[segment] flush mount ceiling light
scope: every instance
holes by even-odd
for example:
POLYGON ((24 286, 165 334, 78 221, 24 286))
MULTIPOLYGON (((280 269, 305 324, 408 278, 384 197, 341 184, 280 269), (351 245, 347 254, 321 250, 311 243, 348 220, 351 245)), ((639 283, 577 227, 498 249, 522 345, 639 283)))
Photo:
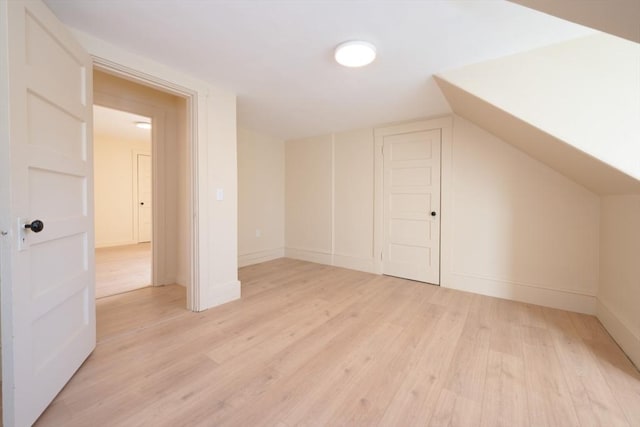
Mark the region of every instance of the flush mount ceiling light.
POLYGON ((135 126, 142 129, 151 129, 151 123, 147 122, 137 121, 139 122, 135 122, 135 126))
POLYGON ((362 41, 348 41, 342 43, 335 48, 335 60, 340 64, 347 67, 361 67, 369 64, 376 58, 376 49, 374 45, 370 43, 362 41))

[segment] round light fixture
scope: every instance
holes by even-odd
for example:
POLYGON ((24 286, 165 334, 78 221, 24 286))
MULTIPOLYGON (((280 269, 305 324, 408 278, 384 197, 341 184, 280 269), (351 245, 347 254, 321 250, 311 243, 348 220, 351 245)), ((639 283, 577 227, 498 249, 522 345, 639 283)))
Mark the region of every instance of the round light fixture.
POLYGON ((147 122, 137 121, 139 122, 135 122, 135 126, 142 129, 151 129, 151 123, 147 122))
POLYGON ((348 41, 342 43, 335 48, 335 60, 340 64, 347 67, 361 67, 369 64, 376 58, 376 49, 374 45, 370 43, 362 41, 348 41))

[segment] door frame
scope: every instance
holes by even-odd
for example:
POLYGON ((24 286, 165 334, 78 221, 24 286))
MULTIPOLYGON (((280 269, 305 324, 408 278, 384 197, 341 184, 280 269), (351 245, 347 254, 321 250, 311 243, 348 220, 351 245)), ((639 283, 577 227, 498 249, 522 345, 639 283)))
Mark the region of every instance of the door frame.
POLYGON ((451 187, 450 169, 452 146, 452 132, 453 120, 451 116, 437 118, 390 125, 374 129, 374 219, 373 242, 374 273, 383 274, 384 215, 384 157, 383 152, 384 138, 387 136, 424 131, 441 130, 441 187, 440 192, 441 196, 440 219, 440 257, 439 265, 441 286, 444 278, 442 273, 445 257, 446 241, 448 222, 447 216, 448 208, 448 201, 446 189, 451 187))
MULTIPOLYGON (((186 139, 188 147, 187 171, 188 175, 188 191, 189 201, 188 210, 190 250, 189 259, 189 278, 186 284, 187 294, 187 309, 198 312, 202 306, 199 275, 199 243, 198 222, 194 219, 198 210, 198 192, 199 184, 198 155, 198 124, 196 118, 198 107, 198 91, 168 81, 157 76, 139 71, 96 55, 89 52, 93 60, 93 70, 97 70, 173 95, 184 98, 186 106, 186 139)), ((164 209, 159 205, 162 201, 161 191, 162 183, 157 180, 160 176, 160 158, 165 159, 158 151, 157 145, 158 131, 157 126, 152 126, 152 177, 153 183, 152 192, 156 209, 152 209, 152 277, 152 283, 156 284, 157 278, 162 277, 163 273, 163 237, 164 209)))

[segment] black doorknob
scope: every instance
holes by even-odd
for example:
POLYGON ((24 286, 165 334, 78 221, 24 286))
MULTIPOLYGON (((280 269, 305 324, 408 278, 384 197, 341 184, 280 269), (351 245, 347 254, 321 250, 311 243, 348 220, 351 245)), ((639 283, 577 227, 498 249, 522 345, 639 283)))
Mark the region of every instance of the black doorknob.
POLYGON ((144 205, 144 202, 140 202, 140 205, 144 205))
POLYGON ((29 224, 25 224, 24 227, 25 229, 29 229, 35 233, 37 233, 41 232, 44 228, 44 224, 42 221, 38 220, 34 220, 29 224))
POLYGON ((435 217, 436 216, 436 212, 434 211, 432 211, 431 214, 431 216, 435 217))

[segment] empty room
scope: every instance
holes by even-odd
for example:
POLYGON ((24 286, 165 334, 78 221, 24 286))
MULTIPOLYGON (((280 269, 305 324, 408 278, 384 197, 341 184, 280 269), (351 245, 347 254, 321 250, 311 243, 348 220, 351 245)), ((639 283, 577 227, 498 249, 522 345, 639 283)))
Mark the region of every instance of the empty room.
POLYGON ((2 425, 10 426, 640 426, 640 4, 636 1, 455 0, 421 1, 158 0, 0 0, 0 269, 2 425))

